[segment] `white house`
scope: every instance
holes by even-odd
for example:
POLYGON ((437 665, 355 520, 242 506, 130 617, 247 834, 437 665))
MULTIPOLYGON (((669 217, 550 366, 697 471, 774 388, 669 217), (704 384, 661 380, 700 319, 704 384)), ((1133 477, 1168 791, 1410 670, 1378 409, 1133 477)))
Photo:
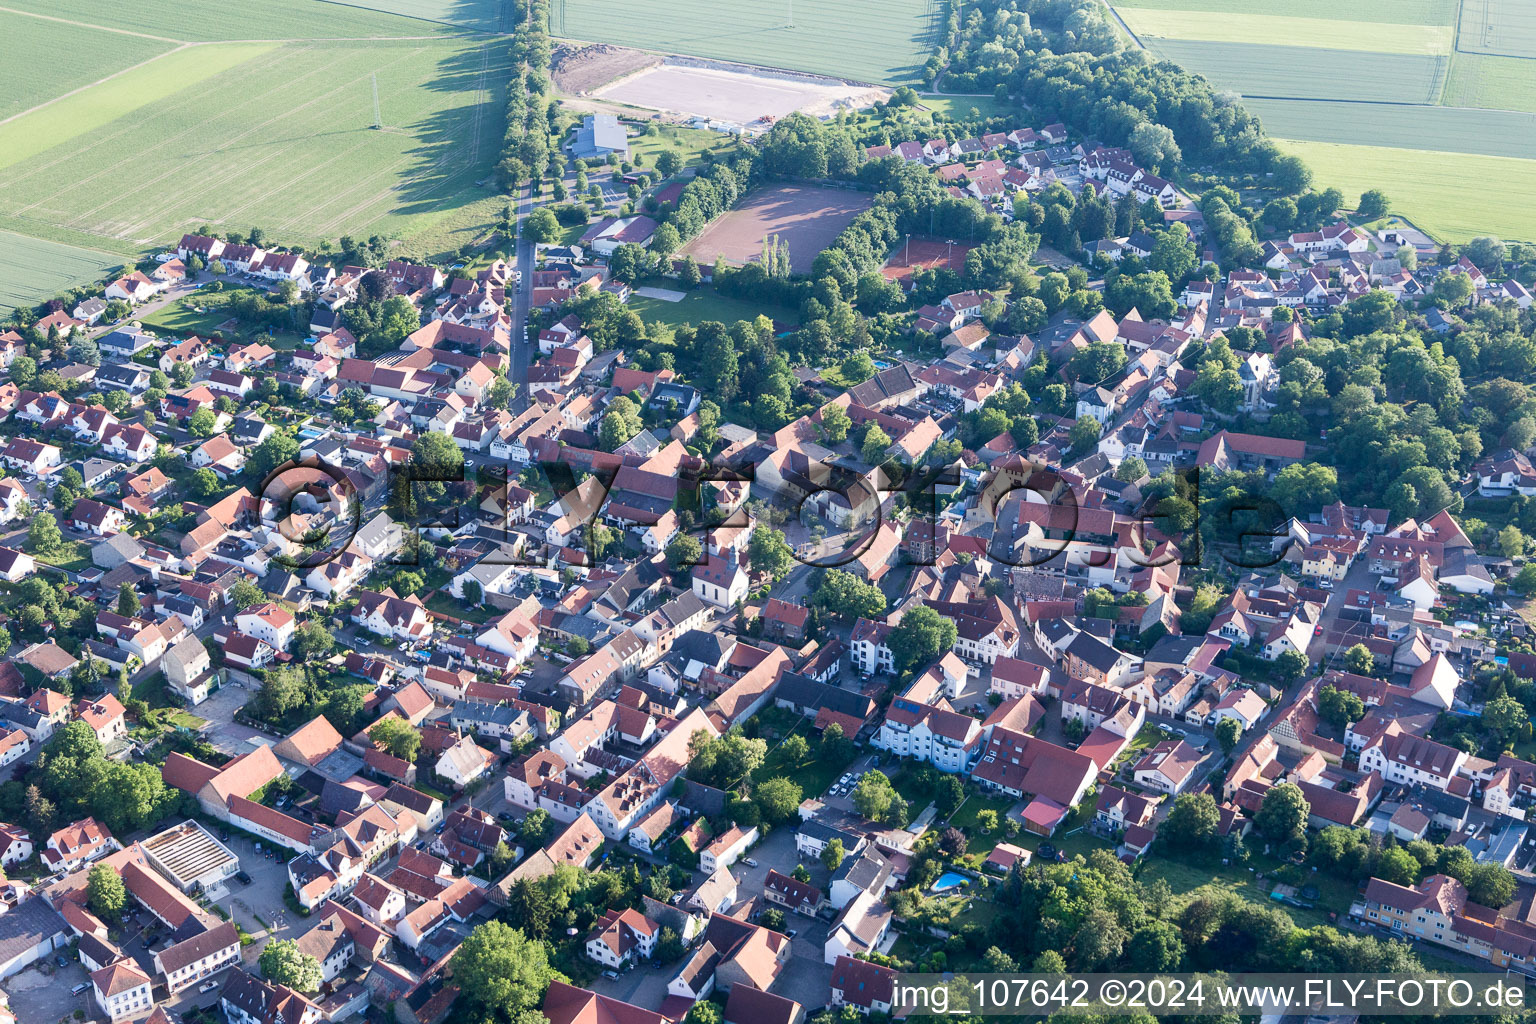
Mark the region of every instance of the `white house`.
POLYGON ((290 612, 273 603, 268 603, 237 613, 235 620, 236 627, 240 632, 257 639, 280 651, 286 650, 296 629, 296 620, 290 612))

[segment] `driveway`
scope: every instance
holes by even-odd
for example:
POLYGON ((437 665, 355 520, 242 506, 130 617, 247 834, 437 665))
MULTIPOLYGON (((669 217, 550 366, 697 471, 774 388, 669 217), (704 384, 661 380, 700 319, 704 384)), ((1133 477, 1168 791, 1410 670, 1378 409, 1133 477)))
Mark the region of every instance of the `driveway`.
POLYGON ((49 954, 46 962, 52 975, 45 975, 40 965, 35 965, 5 981, 4 990, 9 997, 10 1009, 18 1022, 50 1022, 69 1018, 82 1009, 88 1017, 97 1010, 89 990, 78 995, 71 995, 71 988, 90 980, 83 966, 75 960, 63 969, 53 967, 53 957, 59 955, 69 956, 69 950, 49 954))
POLYGON ((226 845, 239 857, 240 867, 253 879, 248 886, 231 877, 228 881, 226 890, 213 901, 244 929, 259 939, 245 949, 246 960, 254 962, 267 937, 294 938, 307 926, 301 923, 296 929, 292 916, 282 896, 287 880, 286 865, 292 854, 281 849, 274 858, 264 854, 272 846, 262 842, 262 852, 255 851, 255 841, 239 833, 231 833, 226 845))

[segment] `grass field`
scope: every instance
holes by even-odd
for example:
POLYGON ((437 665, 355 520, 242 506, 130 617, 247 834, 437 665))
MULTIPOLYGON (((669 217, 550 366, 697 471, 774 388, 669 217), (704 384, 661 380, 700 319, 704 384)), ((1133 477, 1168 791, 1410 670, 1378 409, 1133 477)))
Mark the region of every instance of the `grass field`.
POLYGON ((923 96, 921 102, 923 107, 937 114, 956 120, 974 120, 978 116, 985 119, 1018 115, 1018 107, 1011 102, 998 100, 992 95, 956 95, 952 96, 923 96))
POLYGON ((1536 159, 1536 114, 1523 112, 1416 105, 1393 105, 1303 100, 1248 99, 1244 104, 1262 119, 1267 133, 1284 138, 1305 138, 1311 141, 1458 152, 1523 159, 1536 159))
POLYGON ((0 230, 0 311, 37 301, 39 296, 52 295, 99 279, 122 265, 123 259, 112 254, 38 239, 0 230))
POLYGON ((1432 103, 1436 98, 1450 58, 1409 54, 1327 49, 1305 46, 1214 42, 1195 40, 1152 38, 1144 40, 1152 53, 1205 76, 1218 88, 1235 90, 1245 97, 1314 98, 1401 103, 1432 103))
MULTIPOLYGON (((799 319, 794 311, 753 300, 738 299, 721 295, 708 285, 702 285, 678 303, 636 295, 631 297, 627 305, 646 322, 660 322, 675 326, 713 321, 730 324, 740 320, 753 320, 759 315, 766 315, 778 322, 788 325, 799 319)), ((670 290, 682 290, 675 280, 657 279, 641 283, 670 290)))
POLYGON ((1527 0, 1464 0, 1461 10, 1459 48, 1465 51, 1536 59, 1536 7, 1527 0))
POLYGON ((1536 68, 1530 59, 1462 52, 1457 52, 1453 57, 1451 70, 1441 101, 1449 106, 1489 108, 1536 112, 1536 68))
MULTIPOLYGON (((503 44, 429 39, 410 42, 288 44, 249 50, 214 48, 233 62, 200 82, 114 117, 102 111, 102 123, 72 144, 43 150, 0 170, 0 225, 48 238, 62 231, 94 234, 137 246, 162 242, 204 222, 219 230, 260 226, 276 237, 299 243, 347 234, 409 235, 488 193, 474 183, 488 176, 499 144, 508 57, 503 44), (386 131, 372 131, 371 75, 377 74, 386 131)), ((99 112, 131 87, 125 105, 169 87, 149 68, 66 101, 99 112)), ((47 139, 53 118, 33 115, 5 126, 22 149, 47 139)))
MULTIPOLYGON (((1294 17, 1335 19, 1343 9, 1350 20, 1390 24, 1451 25, 1455 19, 1458 0, 1354 0, 1345 6, 1334 0, 1285 0, 1281 3, 1254 6, 1270 12, 1283 10, 1286 15, 1294 17)), ((1233 0, 1112 0, 1112 6, 1124 13, 1124 9, 1151 9, 1155 10, 1230 13, 1236 5, 1233 0)))
POLYGON ((97 27, 185 42, 245 40, 343 39, 450 34, 454 28, 387 12, 394 9, 472 10, 478 19, 498 0, 364 0, 358 3, 330 3, 323 0, 263 0, 259 3, 227 3, 220 0, 141 0, 132 4, 106 4, 98 0, 7 0, 2 6, 82 27, 97 27))
POLYGON ((1225 13, 1131 8, 1119 12, 1124 22, 1146 43, 1153 37, 1230 43, 1269 44, 1279 40, 1307 40, 1311 48, 1323 48, 1409 54, 1434 55, 1451 53, 1454 32, 1452 26, 1339 20, 1332 18, 1238 12, 1225 13))
POLYGON ((6 59, 0 62, 0 122, 42 103, 167 52, 175 43, 75 26, 6 12, 0 9, 0 33, 6 39, 8 56, 20 53, 46 54, 48 59, 41 61, 6 59))
POLYGON ((551 10, 551 33, 557 37, 608 43, 875 82, 914 83, 936 45, 946 11, 942 0, 857 0, 799 5, 790 28, 787 7, 777 3, 759 3, 748 0, 633 0, 617 5, 608 0, 554 0, 551 10))
POLYGON ((1282 147, 1301 156, 1314 170, 1319 186, 1336 186, 1347 195, 1356 195, 1368 188, 1382 188, 1392 201, 1393 210, 1411 218, 1417 226, 1441 238, 1462 242, 1485 234, 1511 239, 1536 239, 1536 161, 1422 150, 1278 140, 1282 147))

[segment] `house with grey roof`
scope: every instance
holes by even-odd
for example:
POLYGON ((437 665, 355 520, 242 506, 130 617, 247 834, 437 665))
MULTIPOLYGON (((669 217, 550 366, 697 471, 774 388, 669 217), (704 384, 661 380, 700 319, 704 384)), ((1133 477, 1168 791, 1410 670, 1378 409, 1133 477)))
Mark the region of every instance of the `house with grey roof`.
POLYGON ((585 117, 581 126, 577 128, 570 147, 572 156, 579 159, 604 159, 611 154, 617 154, 622 160, 630 155, 626 131, 613 114, 593 114, 585 117))

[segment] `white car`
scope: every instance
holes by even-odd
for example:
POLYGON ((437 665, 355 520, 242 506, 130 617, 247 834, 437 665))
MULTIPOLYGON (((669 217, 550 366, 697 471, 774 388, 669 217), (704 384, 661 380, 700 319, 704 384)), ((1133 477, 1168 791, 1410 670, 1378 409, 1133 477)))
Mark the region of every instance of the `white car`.
POLYGON ((199 986, 198 991, 200 993, 206 993, 219 987, 219 982, 215 979, 210 979, 199 986))

